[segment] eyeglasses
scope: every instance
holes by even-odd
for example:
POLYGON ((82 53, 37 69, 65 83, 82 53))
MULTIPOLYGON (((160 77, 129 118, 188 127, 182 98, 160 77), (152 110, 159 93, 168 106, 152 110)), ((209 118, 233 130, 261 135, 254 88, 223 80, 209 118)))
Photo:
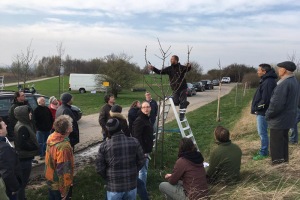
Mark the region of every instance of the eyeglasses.
POLYGON ((149 106, 144 106, 146 107, 141 107, 144 108, 152 108, 149 106))

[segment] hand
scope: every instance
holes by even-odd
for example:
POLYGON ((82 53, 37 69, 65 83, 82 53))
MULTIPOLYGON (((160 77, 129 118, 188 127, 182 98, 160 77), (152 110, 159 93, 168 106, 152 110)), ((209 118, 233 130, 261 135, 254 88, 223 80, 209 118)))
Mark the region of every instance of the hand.
POLYGON ((63 196, 65 197, 61 197, 61 200, 66 200, 66 197, 68 196, 63 196))
POLYGON ((165 177, 165 179, 169 179, 170 178, 172 174, 166 174, 165 177))
POLYGON ((153 71, 154 67, 155 66, 149 65, 148 64, 148 69, 152 71, 153 71))
POLYGON ((191 68, 191 64, 189 63, 187 63, 187 67, 190 68, 191 68))

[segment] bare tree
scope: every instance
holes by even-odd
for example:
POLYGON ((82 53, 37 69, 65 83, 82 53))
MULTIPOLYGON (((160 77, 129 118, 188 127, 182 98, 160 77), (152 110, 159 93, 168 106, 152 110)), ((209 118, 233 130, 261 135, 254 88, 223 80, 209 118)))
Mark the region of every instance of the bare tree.
POLYGON ((34 56, 34 51, 31 47, 32 43, 32 39, 27 47, 26 52, 22 52, 21 55, 21 57, 22 61, 23 61, 21 70, 23 75, 23 78, 24 88, 26 83, 27 82, 29 73, 30 73, 30 69, 35 62, 36 62, 37 58, 38 57, 34 56))
MULTIPOLYGON (((58 94, 60 98, 61 90, 61 75, 65 74, 64 73, 64 69, 62 65, 62 57, 64 54, 65 50, 63 46, 63 42, 61 41, 57 43, 57 46, 56 46, 59 59, 59 63, 56 63, 57 66, 59 66, 59 80, 58 78, 59 83, 59 87, 58 90, 59 88, 58 92, 60 92, 58 94)), ((63 84, 64 82, 64 77, 62 80, 63 84)), ((63 90, 64 88, 64 83, 63 85, 63 90)))

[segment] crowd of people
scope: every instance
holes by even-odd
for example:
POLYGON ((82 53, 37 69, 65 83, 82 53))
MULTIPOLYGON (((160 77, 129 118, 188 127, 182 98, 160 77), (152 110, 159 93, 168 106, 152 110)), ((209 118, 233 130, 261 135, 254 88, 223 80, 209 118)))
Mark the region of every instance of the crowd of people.
MULTIPOLYGON (((34 157, 39 155, 40 159, 45 161, 45 176, 48 187, 49 200, 72 199, 74 171, 74 147, 79 141, 79 128, 74 114, 71 108, 73 97, 68 93, 63 93, 58 101, 54 96, 49 99, 49 107, 47 107, 43 96, 38 99, 38 107, 33 111, 26 99, 24 92, 15 92, 14 103, 9 112, 9 128, 0 117, 0 200, 26 200, 25 189, 29 179, 34 157), (7 129, 14 131, 14 148, 7 138, 7 129)), ((127 119, 122 113, 122 107, 116 103, 113 95, 109 94, 104 97, 105 104, 100 110, 98 122, 102 129, 103 140, 100 145, 95 163, 97 172, 105 181, 105 199, 112 200, 124 199, 133 200, 138 196, 143 200, 150 199, 147 189, 147 177, 153 144, 154 134, 157 126, 158 104, 152 97, 150 92, 146 92, 144 102, 134 101, 129 109, 127 119)), ((298 143, 297 123, 300 117, 299 84, 293 72, 297 68, 293 62, 288 61, 277 64, 279 81, 274 69, 268 64, 259 65, 257 73, 261 80, 253 99, 251 109, 251 113, 256 115, 257 123, 257 130, 261 140, 261 149, 253 156, 253 160, 262 160, 271 155, 272 164, 280 164, 289 161, 288 148, 288 143, 298 143), (288 133, 291 128, 292 134, 289 139, 288 133), (268 134, 268 127, 270 131, 270 141, 268 134)), ((238 145, 231 142, 229 130, 222 126, 217 126, 214 131, 214 135, 216 146, 211 152, 208 160, 209 166, 204 165, 204 158, 190 138, 182 138, 179 142, 178 155, 172 172, 165 175, 165 182, 160 183, 158 188, 166 199, 182 200, 186 199, 193 200, 208 198, 208 189, 210 184, 234 184, 239 183, 242 153, 238 145)), ((180 65, 178 56, 172 56, 170 67, 160 70, 150 65, 149 69, 161 74, 168 74, 175 104, 179 107, 181 120, 183 120, 187 106, 185 73, 191 69, 191 65, 184 66, 180 65)))

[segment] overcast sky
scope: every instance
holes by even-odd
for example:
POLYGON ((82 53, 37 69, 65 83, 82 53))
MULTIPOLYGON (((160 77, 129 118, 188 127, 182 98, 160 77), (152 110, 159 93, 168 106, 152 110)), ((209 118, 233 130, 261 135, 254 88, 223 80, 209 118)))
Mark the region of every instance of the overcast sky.
POLYGON ((190 61, 196 61, 204 67, 205 71, 212 68, 216 68, 219 58, 223 66, 234 63, 245 64, 256 67, 259 63, 276 63, 287 60, 287 55, 296 52, 297 57, 300 58, 300 0, 294 0, 186 0, 182 1, 170 0, 125 0, 121 1, 111 0, 19 0, 0 0, 0 66, 11 64, 14 57, 26 49, 32 38, 32 47, 40 60, 43 56, 51 56, 57 54, 56 46, 61 40, 65 49, 65 54, 77 59, 89 59, 103 56, 113 53, 125 53, 133 57, 132 61, 143 67, 145 65, 144 52, 145 46, 148 46, 147 58, 153 65, 161 66, 161 61, 154 55, 160 53, 157 38, 159 38, 165 50, 171 45, 170 53, 178 55, 182 63, 187 62, 187 46, 189 45, 193 47, 190 57, 190 61))

